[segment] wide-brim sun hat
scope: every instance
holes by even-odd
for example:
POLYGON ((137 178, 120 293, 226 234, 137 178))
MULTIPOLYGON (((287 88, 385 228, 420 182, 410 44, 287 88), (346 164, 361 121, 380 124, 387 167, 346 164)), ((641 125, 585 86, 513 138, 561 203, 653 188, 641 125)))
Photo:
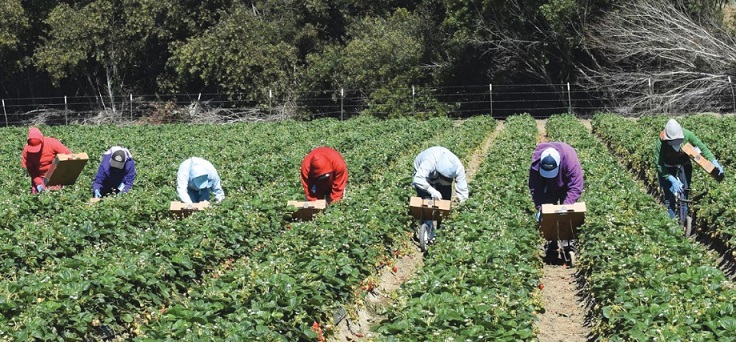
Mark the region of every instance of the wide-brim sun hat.
POLYGON ((674 148, 678 148, 684 140, 684 133, 682 128, 680 124, 674 119, 669 119, 665 126, 664 130, 662 134, 662 140, 666 141, 668 144, 674 148))

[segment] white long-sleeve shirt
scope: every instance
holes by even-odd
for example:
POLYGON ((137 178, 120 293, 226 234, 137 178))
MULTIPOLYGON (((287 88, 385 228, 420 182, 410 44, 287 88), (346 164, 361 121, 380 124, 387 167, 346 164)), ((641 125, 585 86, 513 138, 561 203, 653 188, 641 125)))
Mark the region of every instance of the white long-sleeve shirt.
POLYGON ((433 182, 439 178, 439 174, 437 171, 437 164, 440 158, 453 158, 457 169, 455 179, 455 190, 457 198, 461 202, 465 201, 469 195, 469 191, 466 179, 465 171, 464 167, 458 157, 445 147, 435 146, 427 149, 422 152, 415 158, 414 165, 415 173, 413 179, 413 183, 417 188, 431 193, 430 188, 437 191, 429 182, 433 182))
POLYGON ((193 179, 200 176, 206 175, 208 183, 207 189, 213 193, 217 202, 222 201, 225 196, 217 170, 214 167, 210 162, 204 159, 196 157, 192 157, 181 163, 177 173, 177 192, 182 202, 187 203, 193 203, 189 195, 188 190, 197 191, 201 190, 194 184, 193 179))

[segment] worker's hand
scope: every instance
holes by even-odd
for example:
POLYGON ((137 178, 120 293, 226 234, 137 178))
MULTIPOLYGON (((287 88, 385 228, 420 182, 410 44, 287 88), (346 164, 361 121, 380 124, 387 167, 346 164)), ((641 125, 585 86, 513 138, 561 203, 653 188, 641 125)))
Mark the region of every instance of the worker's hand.
POLYGON ((541 218, 541 212, 538 210, 535 215, 536 221, 539 222, 540 222, 541 218))
POLYGON ((440 192, 433 188, 429 188, 429 192, 432 197, 433 200, 440 200, 442 199, 442 195, 440 192))
POLYGON ((683 184, 673 176, 671 175, 666 178, 670 181, 671 185, 670 189, 669 189, 673 194, 677 194, 683 191, 683 184))
POLYGON ((723 168, 718 162, 716 159, 715 159, 711 161, 711 162, 719 171, 718 175, 722 175, 724 173, 723 168))
POLYGON ((44 186, 40 184, 39 183, 36 187, 36 191, 39 193, 40 193, 44 190, 44 186))
POLYGON ((100 198, 102 197, 99 189, 95 189, 94 192, 94 197, 96 198, 100 198))

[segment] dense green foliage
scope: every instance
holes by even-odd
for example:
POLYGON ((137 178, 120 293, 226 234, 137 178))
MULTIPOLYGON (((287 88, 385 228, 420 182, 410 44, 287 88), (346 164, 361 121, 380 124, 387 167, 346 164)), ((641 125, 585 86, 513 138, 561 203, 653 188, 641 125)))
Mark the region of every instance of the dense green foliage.
MULTIPOLYGON (((548 121, 547 130, 550 139, 564 141, 576 148, 585 173, 585 193, 583 198, 587 204, 586 222, 581 229, 579 271, 584 278, 584 291, 590 296, 592 333, 610 341, 691 340, 712 341, 728 339, 736 332, 733 303, 736 297, 733 283, 717 268, 716 253, 705 253, 701 247, 682 236, 682 232, 675 221, 668 218, 666 211, 633 180, 623 165, 572 116, 556 116, 548 121)), ((640 142, 639 149, 653 154, 651 145, 640 142)), ((635 136, 637 131, 620 131, 620 137, 635 136)))
POLYGON ((498 341, 531 340, 535 334, 533 327, 534 318, 533 313, 541 308, 536 295, 541 275, 541 261, 537 246, 542 243, 529 208, 534 207, 528 194, 527 181, 528 159, 518 157, 534 150, 537 134, 535 123, 529 115, 511 117, 505 124, 503 133, 497 138, 471 185, 473 195, 438 231, 438 243, 432 246, 417 277, 409 282, 400 293, 398 303, 388 309, 388 321, 377 329, 387 341, 404 341, 489 340, 498 341))
MULTIPOLYGON (((283 104, 301 103, 315 106, 333 99, 341 88, 350 93, 356 114, 365 110, 381 116, 404 115, 407 111, 446 113, 454 105, 430 92, 419 93, 412 104, 411 86, 426 88, 510 83, 559 84, 575 80, 577 67, 588 64, 591 51, 585 50, 584 29, 617 3, 607 0, 588 1, 558 0, 405 1, 393 0, 367 2, 339 0, 287 1, 258 0, 246 3, 229 0, 191 1, 159 0, 129 0, 20 1, 9 0, 0 5, 4 20, 0 25, 0 44, 2 97, 18 98, 52 94, 121 97, 130 94, 189 93, 226 93, 231 99, 259 105, 273 101, 283 104)), ((715 15, 724 1, 717 0, 672 0, 695 15, 715 15)))
MULTIPOLYGON (((96 164, 91 162, 76 185, 38 196, 29 195, 27 177, 15 177, 6 184, 17 190, 3 205, 2 273, 9 276, 0 283, 2 339, 27 340, 33 337, 41 340, 91 338, 109 335, 185 338, 191 333, 224 337, 233 335, 293 340, 311 336, 310 323, 329 320, 334 309, 353 296, 361 281, 376 271, 377 262, 390 256, 389 251, 406 242, 405 229, 410 219, 406 212, 406 200, 411 194, 411 164, 416 153, 436 143, 454 148, 464 159, 477 148, 495 122, 481 116, 456 127, 449 119, 436 119, 424 122, 406 119, 386 121, 360 119, 343 122, 320 120, 306 124, 295 122, 218 126, 217 139, 191 140, 187 137, 211 134, 212 126, 86 127, 44 128, 45 134, 57 137, 73 150, 97 155, 114 142, 131 147, 138 162, 138 180, 132 192, 91 206, 85 203, 96 164), (312 147, 324 144, 341 150, 351 170, 348 197, 314 222, 282 225, 285 200, 302 198, 298 174, 300 160, 312 147), (227 198, 221 205, 180 221, 167 216, 167 203, 176 197, 173 180, 178 163, 192 154, 210 159, 220 172, 227 198), (394 205, 365 207, 380 200, 394 205)), ((23 141, 24 129, 5 129, 6 138, 23 141)), ((2 172, 22 175, 18 163, 5 163, 2 172)), ((3 152, 11 160, 21 151, 6 143, 3 152)))
MULTIPOLYGON (((4 128, 0 154, 7 162, 0 165, 7 194, 0 201, 0 339, 12 341, 105 339, 172 340, 316 340, 313 324, 331 325, 340 307, 351 311, 367 295, 362 287, 410 246, 410 236, 416 223, 407 210, 413 158, 424 148, 440 144, 454 150, 466 166, 497 123, 483 116, 456 123, 446 118, 377 120, 364 115, 356 119, 222 125, 110 126, 43 127, 44 134, 58 138, 74 151, 92 155, 78 182, 59 191, 30 195, 29 180, 18 164, 27 128, 4 128), (350 174, 346 198, 309 222, 284 222, 285 200, 303 198, 298 172, 301 159, 311 148, 321 145, 333 146, 344 155, 350 174), (173 183, 179 162, 195 155, 212 161, 222 178, 226 199, 218 205, 179 221, 168 216, 168 202, 177 198, 173 183), (90 184, 97 167, 97 156, 116 143, 130 148, 138 164, 138 179, 132 191, 89 206, 90 184)), ((546 126, 549 140, 564 141, 576 148, 585 173, 586 221, 579 233, 578 276, 585 296, 592 332, 602 340, 724 340, 736 334, 734 285, 717 266, 716 256, 685 237, 663 207, 640 187, 626 168, 631 168, 649 182, 651 143, 667 117, 659 116, 636 121, 603 114, 594 119, 595 132, 612 148, 613 154, 571 115, 550 117, 546 126)), ((438 232, 438 241, 425 256, 423 268, 393 296, 394 305, 385 309, 386 320, 373 328, 376 340, 531 340, 539 332, 534 329, 535 313, 543 311, 539 290, 542 240, 534 223, 526 182, 528 163, 538 132, 530 115, 509 117, 469 184, 471 197, 455 209, 438 232)), ((699 222, 718 234, 733 249, 734 211, 731 198, 733 176, 718 184, 696 171, 696 182, 711 188, 696 209, 699 222)), ((727 168, 736 160, 729 134, 736 120, 702 116, 682 117, 683 126, 697 131, 727 168)))

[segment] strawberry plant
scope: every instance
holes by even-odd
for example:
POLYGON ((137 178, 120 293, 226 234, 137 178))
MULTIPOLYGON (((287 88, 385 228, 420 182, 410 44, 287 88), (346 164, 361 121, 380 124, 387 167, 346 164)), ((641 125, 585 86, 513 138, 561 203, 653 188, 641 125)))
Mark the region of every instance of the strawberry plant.
MULTIPOLYGON (((682 238, 676 223, 668 218, 662 208, 631 179, 630 174, 573 116, 555 116, 548 121, 547 130, 550 139, 565 141, 577 149, 585 174, 586 184, 584 196, 588 210, 579 238, 580 247, 579 274, 584 280, 584 289, 591 303, 591 325, 593 333, 601 339, 611 340, 718 340, 732 336, 735 331, 732 302, 736 299, 736 293, 731 282, 716 266, 715 256, 704 252, 689 240, 682 238)), ((636 130, 621 121, 621 127, 636 135, 636 130)))
POLYGON ((416 279, 409 281, 400 293, 398 304, 388 309, 388 320, 377 328, 384 340, 526 340, 534 338, 532 313, 540 308, 533 295, 537 288, 541 265, 537 247, 541 241, 530 210, 533 206, 526 190, 528 159, 519 157, 533 152, 536 140, 536 125, 529 115, 508 118, 503 131, 497 138, 471 184, 471 196, 443 226, 442 230, 447 231, 431 249, 416 279))

